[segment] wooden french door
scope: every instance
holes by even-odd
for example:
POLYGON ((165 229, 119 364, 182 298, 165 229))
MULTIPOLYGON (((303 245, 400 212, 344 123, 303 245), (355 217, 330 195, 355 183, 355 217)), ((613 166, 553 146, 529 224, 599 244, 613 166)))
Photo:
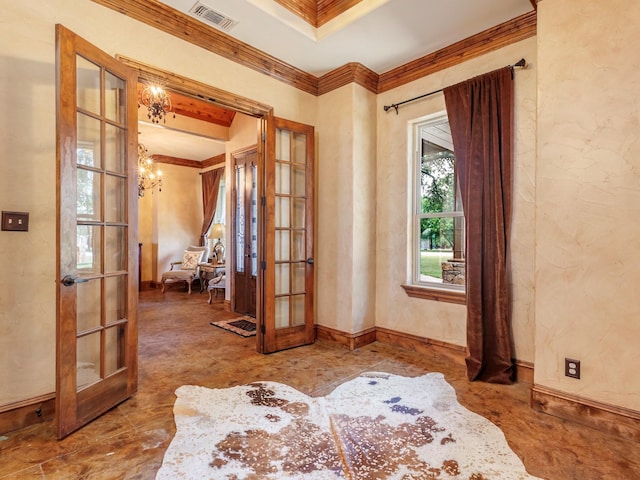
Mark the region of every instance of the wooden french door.
POLYGON ((132 395, 137 389, 137 243, 135 227, 137 222, 136 161, 137 130, 136 73, 65 28, 57 24, 56 30, 57 104, 57 199, 58 221, 57 291, 56 390, 57 437, 63 438, 132 395))
POLYGON ((263 284, 264 294, 261 298, 263 302, 262 334, 258 338, 260 350, 266 353, 312 343, 315 339, 314 312, 314 147, 314 127, 278 118, 272 118, 267 123, 267 141, 264 180, 264 234, 265 238, 263 284))
POLYGON ((253 147, 250 149, 232 154, 233 164, 233 187, 232 191, 233 205, 233 248, 234 256, 232 264, 233 279, 232 304, 233 311, 255 317, 256 313, 258 262, 258 218, 257 183, 258 179, 257 166, 257 148, 253 147))

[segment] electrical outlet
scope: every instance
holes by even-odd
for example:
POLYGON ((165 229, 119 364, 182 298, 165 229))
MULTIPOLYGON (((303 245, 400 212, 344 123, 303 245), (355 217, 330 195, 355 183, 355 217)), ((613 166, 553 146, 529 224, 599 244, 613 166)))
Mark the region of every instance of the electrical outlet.
POLYGON ((580 379, 580 361, 575 359, 565 358, 565 376, 576 379, 580 379))

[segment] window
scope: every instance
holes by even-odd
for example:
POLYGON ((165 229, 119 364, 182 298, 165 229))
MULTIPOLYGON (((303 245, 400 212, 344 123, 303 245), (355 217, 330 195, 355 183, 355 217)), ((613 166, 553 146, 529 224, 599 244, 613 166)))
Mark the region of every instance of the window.
POLYGON ((413 131, 414 143, 414 183, 412 256, 413 260, 413 285, 417 286, 464 291, 465 275, 464 253, 465 249, 465 224, 460 193, 456 175, 455 158, 448 119, 445 113, 416 123, 413 131))

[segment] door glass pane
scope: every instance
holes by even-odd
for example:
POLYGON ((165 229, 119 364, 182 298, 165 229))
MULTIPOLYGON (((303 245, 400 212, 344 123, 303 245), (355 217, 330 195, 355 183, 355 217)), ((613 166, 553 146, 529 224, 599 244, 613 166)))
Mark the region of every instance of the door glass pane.
POLYGON ((126 178, 113 176, 114 175, 105 175, 105 222, 125 222, 125 215, 126 182, 126 178))
POLYGON ((76 283, 77 293, 77 331, 79 334, 85 331, 99 327, 101 324, 101 282, 98 278, 87 282, 76 283))
POLYGON ((101 174, 93 171, 77 168, 77 214, 79 219, 84 220, 100 221, 101 215, 101 174))
POLYGON ((295 263, 291 265, 292 269, 292 293, 305 293, 305 283, 306 267, 306 263, 295 263))
POLYGON ((282 294, 286 294, 290 293, 290 266, 287 262, 283 264, 277 264, 275 267, 276 291, 276 295, 282 294))
POLYGON ((286 130, 278 129, 276 131, 276 160, 290 161, 290 132, 286 130))
POLYGON ((275 228, 290 228, 290 197, 275 197, 275 228))
POLYGON ((105 324, 108 326, 127 317, 127 277, 123 275, 105 278, 105 324))
POLYGON ((98 115, 100 114, 100 67, 81 56, 77 55, 76 58, 77 82, 77 106, 80 108, 98 115))
POLYGON ((291 192, 290 183, 291 185, 291 167, 289 163, 276 162, 276 182, 275 189, 276 193, 285 194, 290 194, 291 192))
POLYGON ((305 228, 305 216, 306 200, 303 198, 292 198, 293 206, 293 212, 291 222, 293 228, 305 228))
POLYGON ((77 270, 80 275, 87 274, 97 274, 101 273, 101 226, 78 225, 76 229, 77 233, 76 247, 77 255, 77 270))
POLYGON ((125 330, 125 325, 121 324, 105 329, 105 377, 125 367, 125 330))
POLYGON ((257 276, 257 264, 258 242, 257 243, 258 235, 258 230, 257 217, 258 213, 257 206, 257 166, 252 164, 251 169, 252 186, 251 191, 251 223, 250 227, 251 231, 250 233, 251 237, 251 272, 252 276, 257 276))
POLYGON ((294 326, 305 325, 305 295, 297 295, 290 298, 292 306, 291 311, 291 325, 294 326))
POLYGON ((235 188, 236 220, 235 231, 236 241, 236 271, 241 273, 245 271, 244 263, 245 241, 245 169, 243 165, 236 167, 236 183, 235 188))
POLYGON ((125 147, 126 141, 126 130, 112 125, 107 124, 105 127, 105 169, 113 172, 122 174, 126 173, 126 151, 125 147))
POLYGON ((126 117, 126 97, 125 90, 126 84, 124 80, 115 76, 109 72, 106 72, 105 77, 105 114, 106 118, 120 123, 123 122, 126 117))
POLYGON ((289 297, 277 297, 275 304, 275 327, 276 329, 289 327, 289 297))
POLYGON ((97 332, 90 335, 77 338, 77 386, 79 390, 82 387, 100 380, 100 345, 101 333, 97 332))
POLYGON ((275 258, 276 261, 285 261, 290 260, 290 230, 280 230, 276 232, 275 241, 276 245, 275 258))
POLYGON ((293 239, 292 246, 291 250, 292 256, 291 260, 295 261, 306 260, 306 256, 305 231, 293 231, 292 234, 293 239))
POLYGON ((293 138, 293 157, 292 161, 294 162, 303 164, 306 163, 306 135, 300 133, 292 132, 293 138))
POLYGON ((105 226, 105 273, 109 273, 126 270, 126 260, 127 232, 126 227, 116 226, 105 226))
POLYGON ((100 122, 96 119, 78 112, 77 117, 77 164, 89 166, 97 168, 101 168, 100 134, 100 122))
POLYGON ((306 192, 306 167, 299 165, 295 165, 292 167, 293 171, 293 190, 292 194, 296 196, 305 196, 306 192))

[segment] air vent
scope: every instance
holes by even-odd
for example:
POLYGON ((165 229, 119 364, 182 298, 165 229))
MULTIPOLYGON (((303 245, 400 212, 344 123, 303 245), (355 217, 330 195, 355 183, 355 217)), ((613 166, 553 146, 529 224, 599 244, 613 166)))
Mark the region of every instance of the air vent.
POLYGON ((198 1, 189 11, 194 16, 222 30, 227 31, 231 30, 239 21, 234 20, 204 4, 198 1))

